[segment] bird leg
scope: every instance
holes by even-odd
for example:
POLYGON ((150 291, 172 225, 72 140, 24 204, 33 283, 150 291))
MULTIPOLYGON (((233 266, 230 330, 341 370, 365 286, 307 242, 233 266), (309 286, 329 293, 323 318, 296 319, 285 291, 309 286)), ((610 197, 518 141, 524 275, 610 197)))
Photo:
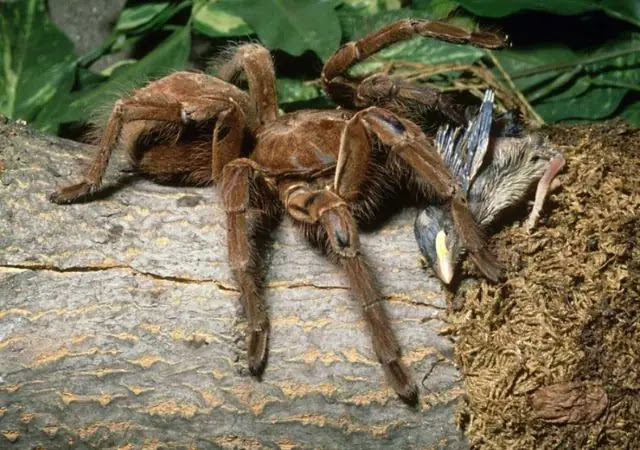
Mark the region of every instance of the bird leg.
POLYGON ((531 212, 526 221, 526 229, 530 232, 535 226, 538 219, 548 193, 555 188, 554 184, 556 176, 565 164, 565 158, 559 153, 549 160, 549 165, 543 176, 538 183, 533 207, 531 212))

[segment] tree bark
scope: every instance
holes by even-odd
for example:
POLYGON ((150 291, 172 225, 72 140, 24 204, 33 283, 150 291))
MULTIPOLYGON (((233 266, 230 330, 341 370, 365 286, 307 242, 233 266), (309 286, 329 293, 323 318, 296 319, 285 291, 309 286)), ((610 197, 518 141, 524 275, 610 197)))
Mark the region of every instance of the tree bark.
POLYGON ((267 254, 267 288, 265 294, 271 320, 270 357, 261 381, 248 375, 244 336, 245 321, 240 311, 236 287, 227 265, 224 215, 216 189, 163 186, 120 172, 127 165, 121 155, 115 155, 99 198, 89 203, 64 206, 52 205, 46 197, 57 187, 80 180, 94 151, 92 147, 37 133, 22 125, 0 124, 0 448, 114 447, 119 448, 389 448, 465 448, 467 443, 454 422, 455 405, 462 392, 460 374, 453 364, 452 342, 441 334, 446 305, 439 282, 421 268, 412 229, 414 210, 405 210, 376 231, 362 234, 362 245, 385 294, 387 308, 404 351, 404 361, 411 366, 421 390, 418 408, 406 407, 387 386, 356 303, 350 299, 344 274, 298 236, 287 219, 279 226, 267 254))

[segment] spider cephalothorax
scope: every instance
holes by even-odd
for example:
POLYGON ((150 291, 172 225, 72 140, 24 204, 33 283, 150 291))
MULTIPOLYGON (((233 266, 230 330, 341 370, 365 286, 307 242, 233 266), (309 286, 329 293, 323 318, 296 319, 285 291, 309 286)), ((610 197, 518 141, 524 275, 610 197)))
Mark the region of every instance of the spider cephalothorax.
POLYGON ((248 357, 251 373, 261 374, 266 360, 269 323, 260 288, 260 258, 252 240, 256 230, 272 222, 283 212, 292 217, 306 235, 342 264, 371 331, 374 350, 390 383, 401 398, 410 403, 417 401, 417 388, 410 373, 400 359, 400 349, 380 301, 380 295, 360 253, 357 224, 375 217, 380 208, 380 200, 410 187, 418 196, 437 194, 448 206, 460 237, 481 271, 495 281, 501 271, 488 251, 456 182, 429 140, 405 111, 415 104, 444 109, 444 115, 455 115, 436 90, 413 86, 379 75, 358 82, 345 74, 352 65, 388 45, 418 35, 491 48, 503 47, 505 41, 497 35, 482 32, 472 33, 445 23, 426 20, 402 20, 338 49, 325 65, 321 76, 327 94, 343 108, 336 110, 305 110, 278 116, 273 65, 269 53, 256 43, 240 47, 231 60, 222 66, 217 77, 197 73, 179 72, 160 79, 116 102, 98 145, 99 151, 83 182, 59 190, 50 197, 55 203, 70 203, 86 197, 98 188, 112 152, 119 144, 126 148, 137 171, 157 179, 219 184, 226 213, 229 262, 241 292, 241 300, 248 319, 248 357), (235 85, 241 74, 247 79, 248 93, 235 85))

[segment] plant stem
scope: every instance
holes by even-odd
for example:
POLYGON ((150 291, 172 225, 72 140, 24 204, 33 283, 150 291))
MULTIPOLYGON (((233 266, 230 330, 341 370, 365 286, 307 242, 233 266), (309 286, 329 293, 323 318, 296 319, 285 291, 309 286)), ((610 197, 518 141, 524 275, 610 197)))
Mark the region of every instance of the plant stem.
POLYGON ((523 94, 516 86, 509 74, 505 70, 491 50, 487 50, 486 52, 498 70, 502 75, 513 92, 521 103, 522 107, 528 111, 532 120, 536 126, 540 126, 544 125, 544 121, 534 109, 531 105, 527 100, 523 94))

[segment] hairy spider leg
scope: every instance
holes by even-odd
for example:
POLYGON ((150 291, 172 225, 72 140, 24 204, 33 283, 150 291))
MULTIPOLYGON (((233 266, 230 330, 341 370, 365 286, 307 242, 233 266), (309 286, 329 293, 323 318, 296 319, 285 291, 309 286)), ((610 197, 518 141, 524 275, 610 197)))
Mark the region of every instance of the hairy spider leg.
POLYGON ((145 104, 134 100, 117 100, 108 120, 107 125, 98 145, 99 149, 83 181, 77 184, 62 188, 50 195, 50 200, 56 204, 69 203, 82 199, 96 191, 101 183, 110 158, 114 149, 117 145, 124 124, 134 121, 146 120, 163 121, 181 121, 181 107, 179 103, 170 104, 164 103, 155 105, 151 102, 145 104))
POLYGON ((496 260, 486 247, 485 240, 468 207, 467 202, 457 182, 445 165, 431 143, 417 125, 386 110, 376 107, 371 107, 357 113, 348 123, 342 137, 335 176, 334 189, 341 196, 347 195, 354 190, 353 186, 362 183, 364 174, 352 165, 356 158, 362 158, 362 155, 353 155, 354 149, 351 137, 365 134, 374 136, 395 155, 403 160, 419 175, 423 182, 434 188, 439 197, 448 202, 457 231, 475 263, 487 278, 494 281, 499 281, 502 272, 496 260))
POLYGON ((296 220, 307 225, 307 236, 325 248, 328 255, 339 261, 346 271, 354 297, 360 306, 371 335, 372 342, 375 353, 391 386, 403 401, 413 405, 417 403, 417 388, 410 371, 402 361, 400 347, 394 335, 387 315, 381 303, 382 297, 360 253, 359 235, 355 221, 345 201, 334 192, 324 189, 312 189, 307 183, 294 181, 281 183, 279 187, 280 195, 287 212, 296 220))
POLYGON ((230 266, 241 293, 240 300, 246 314, 248 323, 248 363, 250 371, 254 376, 260 376, 265 368, 268 348, 269 324, 266 308, 261 292, 262 262, 252 239, 255 230, 271 219, 268 210, 263 208, 251 208, 252 203, 256 203, 260 190, 253 186, 258 175, 253 162, 244 158, 238 158, 224 167, 221 185, 221 192, 227 219, 227 235, 228 257, 230 266))
MULTIPOLYGON (((80 183, 59 189, 50 196, 51 201, 57 203, 70 203, 83 200, 99 188, 113 151, 119 145, 121 138, 124 138, 123 146, 128 148, 135 159, 139 157, 135 152, 136 142, 140 134, 151 129, 160 129, 169 122, 181 126, 190 122, 204 121, 220 115, 231 116, 227 121, 233 136, 240 132, 237 128, 245 123, 247 118, 244 113, 247 95, 234 86, 204 75, 183 72, 174 74, 157 81, 138 91, 130 98, 118 100, 115 104, 98 144, 98 151, 84 180, 80 183), (206 95, 199 97, 186 95, 182 92, 171 92, 168 86, 197 85, 203 80, 210 82, 212 86, 204 86, 205 89, 217 88, 219 84, 224 84, 226 96, 215 96, 205 90, 206 95), (138 126, 129 129, 129 133, 123 133, 125 127, 137 122, 138 126), (162 89, 169 89, 169 94, 165 93, 162 89), (144 123, 149 124, 148 130, 144 123), (230 123, 231 118, 236 122, 230 123)), ((238 149, 235 155, 214 155, 213 162, 216 166, 214 172, 221 170, 222 165, 240 154, 238 149)), ((161 165, 168 171, 172 171, 171 156, 168 161, 164 161, 161 165)), ((198 183, 212 181, 198 179, 198 183)), ((155 174, 150 170, 149 175, 155 174)))
POLYGON ((267 49, 257 44, 246 44, 238 48, 231 60, 221 66, 218 75, 222 80, 238 85, 242 71, 247 79, 249 91, 254 102, 260 124, 263 124, 275 120, 277 116, 277 100, 275 71, 270 53, 267 49))
POLYGON ((495 33, 480 31, 471 32, 465 29, 445 22, 428 20, 408 19, 402 19, 371 33, 360 40, 348 42, 334 53, 324 65, 322 73, 323 86, 328 95, 337 103, 346 107, 352 107, 357 106, 357 97, 359 81, 348 76, 347 70, 356 63, 365 59, 392 44, 418 36, 429 37, 448 42, 462 44, 469 44, 484 48, 497 49, 508 46, 506 38, 495 33))

